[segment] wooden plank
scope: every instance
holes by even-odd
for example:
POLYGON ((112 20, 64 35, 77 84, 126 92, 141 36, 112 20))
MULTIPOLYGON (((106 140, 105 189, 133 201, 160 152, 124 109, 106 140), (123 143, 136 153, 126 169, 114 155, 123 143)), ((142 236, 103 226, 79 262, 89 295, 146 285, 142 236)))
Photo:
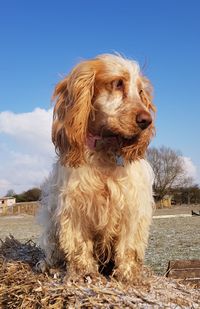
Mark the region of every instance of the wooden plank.
POLYGON ((169 261, 168 265, 168 269, 177 269, 194 268, 200 268, 200 260, 173 260, 169 261))
POLYGON ((170 260, 168 264, 168 268, 166 274, 167 277, 171 278, 178 279, 182 280, 183 283, 190 283, 195 285, 196 286, 200 286, 200 260, 170 260))
POLYGON ((168 276, 168 277, 178 279, 195 279, 193 278, 200 280, 200 268, 190 268, 186 269, 173 269, 169 271, 168 276))

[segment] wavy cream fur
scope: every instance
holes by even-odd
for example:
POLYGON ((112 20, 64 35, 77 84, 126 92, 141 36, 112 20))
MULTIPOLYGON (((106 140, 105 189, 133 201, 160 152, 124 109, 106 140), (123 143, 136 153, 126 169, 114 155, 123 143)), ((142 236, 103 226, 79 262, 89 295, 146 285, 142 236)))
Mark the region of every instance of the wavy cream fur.
POLYGON ((40 241, 45 253, 45 264, 51 267, 65 262, 69 276, 73 274, 79 275, 96 274, 110 262, 114 265, 113 273, 118 279, 123 280, 133 281, 139 273, 147 243, 149 230, 152 214, 153 200, 152 193, 153 173, 151 167, 143 157, 153 132, 153 121, 151 124, 150 111, 154 109, 151 99, 148 80, 142 77, 137 63, 131 61, 115 55, 105 55, 90 61, 81 63, 62 81, 56 86, 55 95, 57 100, 54 112, 53 135, 53 141, 58 152, 59 159, 43 187, 43 197, 41 202, 40 223, 45 227, 40 241), (107 130, 125 138, 138 137, 127 145, 127 139, 123 147, 116 143, 110 145, 104 140, 103 148, 90 148, 87 143, 88 134, 101 135, 107 130), (136 120, 138 115, 149 120, 148 126, 141 129, 136 120), (115 159, 120 154, 124 161, 124 166, 117 166, 115 159), (115 106, 111 114, 108 105, 115 106))
POLYGON ((101 173, 97 170, 87 165, 76 169, 69 169, 56 164, 49 180, 44 186, 47 196, 43 198, 43 207, 42 214, 46 221, 43 221, 45 228, 41 244, 46 253, 46 257, 48 265, 55 265, 64 258, 70 264, 74 265, 87 273, 92 273, 97 272, 99 259, 105 255, 105 260, 115 259, 116 267, 124 268, 120 277, 132 277, 131 262, 136 267, 138 262, 143 262, 145 248, 147 244, 149 227, 151 221, 153 204, 152 191, 153 173, 151 168, 147 161, 143 159, 134 162, 129 163, 124 167, 117 167, 113 174, 107 175, 101 173), (126 257, 129 260, 128 252, 132 252, 132 256, 131 261, 126 261, 126 257), (94 257, 94 247, 99 255, 94 257), (115 244, 114 253, 112 253, 113 248, 110 248, 115 244))

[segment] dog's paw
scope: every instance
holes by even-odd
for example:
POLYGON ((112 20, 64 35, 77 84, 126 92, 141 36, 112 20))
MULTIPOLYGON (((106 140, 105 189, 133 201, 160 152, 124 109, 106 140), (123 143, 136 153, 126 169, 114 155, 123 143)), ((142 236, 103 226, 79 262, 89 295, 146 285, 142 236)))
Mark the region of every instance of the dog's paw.
POLYGON ((38 261, 35 267, 35 270, 38 272, 45 273, 49 273, 50 268, 46 260, 44 259, 40 259, 42 260, 38 261))
POLYGON ((57 279, 62 277, 63 279, 65 272, 64 273, 63 269, 61 269, 50 267, 50 266, 45 259, 40 260, 36 265, 35 268, 36 271, 44 274, 45 273, 54 278, 57 279))
POLYGON ((75 271, 69 270, 65 276, 64 281, 67 283, 77 283, 81 284, 85 283, 90 284, 103 283, 107 282, 106 278, 103 276, 98 272, 90 272, 90 273, 82 271, 77 272, 75 271))
POLYGON ((125 264, 127 265, 121 265, 113 271, 113 275, 112 276, 119 281, 123 283, 129 283, 137 285, 138 284, 141 282, 141 271, 140 267, 139 267, 135 265, 129 265, 125 264))

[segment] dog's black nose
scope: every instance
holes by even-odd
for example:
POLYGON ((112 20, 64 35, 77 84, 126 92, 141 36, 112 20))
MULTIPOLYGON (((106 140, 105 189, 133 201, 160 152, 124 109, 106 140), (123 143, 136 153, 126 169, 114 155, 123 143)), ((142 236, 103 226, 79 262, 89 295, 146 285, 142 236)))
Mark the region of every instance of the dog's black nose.
POLYGON ((143 130, 147 128, 152 122, 152 118, 150 114, 151 113, 149 113, 146 111, 142 111, 138 113, 136 117, 136 121, 139 127, 143 130))

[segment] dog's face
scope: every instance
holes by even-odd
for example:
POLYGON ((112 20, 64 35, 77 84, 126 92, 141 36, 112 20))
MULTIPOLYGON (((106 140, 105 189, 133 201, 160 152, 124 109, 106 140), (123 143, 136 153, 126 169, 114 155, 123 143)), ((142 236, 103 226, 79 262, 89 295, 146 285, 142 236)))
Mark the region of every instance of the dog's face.
POLYGON ((151 138, 154 130, 153 121, 151 111, 156 111, 151 99, 151 86, 149 82, 141 73, 137 63, 123 58, 116 55, 102 55, 92 60, 83 62, 76 66, 68 76, 57 85, 54 95, 57 99, 54 111, 53 136, 53 141, 58 151, 62 164, 68 164, 72 166, 80 165, 84 160, 84 154, 88 136, 91 135, 104 139, 108 137, 116 137, 121 155, 127 160, 134 160, 143 156, 151 138))

